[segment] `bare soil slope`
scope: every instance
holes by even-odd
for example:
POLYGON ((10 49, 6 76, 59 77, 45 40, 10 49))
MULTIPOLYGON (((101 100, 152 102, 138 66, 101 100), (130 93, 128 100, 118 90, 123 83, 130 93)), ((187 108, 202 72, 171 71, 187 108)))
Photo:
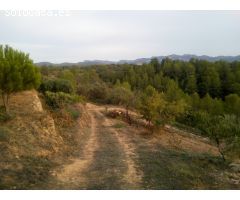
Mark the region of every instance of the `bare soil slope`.
POLYGON ((60 147, 63 142, 62 138, 56 130, 55 124, 53 119, 47 112, 43 110, 41 102, 35 90, 15 94, 10 99, 10 112, 12 116, 11 119, 6 122, 1 122, 0 127, 0 188, 24 188, 26 184, 35 184, 34 180, 29 181, 28 179, 34 178, 44 179, 48 174, 44 169, 49 167, 49 163, 47 159, 52 155, 58 152, 60 147))

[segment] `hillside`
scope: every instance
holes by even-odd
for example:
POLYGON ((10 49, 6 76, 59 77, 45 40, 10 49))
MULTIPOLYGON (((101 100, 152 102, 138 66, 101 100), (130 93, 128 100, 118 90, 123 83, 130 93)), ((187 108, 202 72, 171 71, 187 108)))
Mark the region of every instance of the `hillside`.
MULTIPOLYGON (((167 126, 161 133, 150 134, 148 130, 142 127, 131 126, 125 122, 118 118, 107 117, 105 106, 101 106, 88 103, 86 107, 90 118, 88 122, 88 126, 83 127, 76 132, 80 137, 79 144, 76 148, 78 153, 66 160, 52 171, 52 178, 46 187, 52 189, 220 189, 239 188, 239 175, 230 170, 227 165, 221 162, 217 148, 206 138, 198 137, 188 132, 167 126)), ((114 106, 108 106, 108 112, 121 112, 121 108, 114 106)), ((131 112, 136 117, 137 113, 131 112)))
MULTIPOLYGON (((56 66, 60 67, 65 66, 82 66, 101 65, 120 64, 130 64, 141 65, 145 63, 149 63, 153 57, 149 57, 151 58, 140 58, 132 60, 121 60, 117 61, 99 60, 86 60, 81 62, 73 63, 70 62, 60 63, 42 62, 34 63, 38 66, 56 66)), ((190 59, 195 58, 193 59, 206 60, 212 62, 223 60, 224 61, 231 62, 236 61, 240 61, 240 56, 214 56, 216 57, 204 55, 200 56, 189 54, 179 55, 171 54, 173 55, 163 56, 155 56, 158 60, 160 62, 165 58, 169 58, 173 60, 189 61, 190 59)))
POLYGON ((0 172, 1 176, 0 185, 1 188, 8 188, 21 187, 17 184, 21 184, 23 188, 25 183, 27 184, 34 183, 36 180, 32 180, 28 183, 28 178, 31 179, 31 176, 42 179, 46 178, 49 174, 27 174, 30 173, 41 173, 41 169, 45 172, 44 166, 49 164, 47 159, 58 152, 60 147, 63 143, 62 137, 59 134, 56 129, 53 118, 42 108, 42 105, 36 91, 27 91, 13 95, 10 101, 11 119, 6 122, 1 122, 0 127, 0 137, 1 155, 0 172), (19 183, 22 178, 24 182, 19 183))
POLYGON ((240 46, 240 40, 239 11, 221 11, 217 12, 203 11, 102 11, 75 11, 43 10, 25 11, 11 10, 2 12, 4 30, 0 32, 2 41, 0 45, 0 190, 236 190, 240 190, 240 46))
MULTIPOLYGON (((105 106, 98 106, 88 103, 85 109, 83 105, 78 105, 82 113, 77 124, 67 127, 60 126, 58 118, 44 109, 36 91, 26 91, 14 95, 11 100, 10 105, 14 117, 5 123, 1 122, 1 156, 0 187, 12 189, 30 188, 45 189, 191 189, 201 189, 238 188, 239 177, 219 161, 219 154, 216 147, 208 140, 184 131, 168 126, 159 134, 149 134, 148 130, 142 127, 130 126, 122 120, 107 117, 105 106)), ((122 112, 122 108, 115 106, 108 106, 108 112, 122 112)), ((133 117, 139 115, 134 112, 130 112, 133 117)))

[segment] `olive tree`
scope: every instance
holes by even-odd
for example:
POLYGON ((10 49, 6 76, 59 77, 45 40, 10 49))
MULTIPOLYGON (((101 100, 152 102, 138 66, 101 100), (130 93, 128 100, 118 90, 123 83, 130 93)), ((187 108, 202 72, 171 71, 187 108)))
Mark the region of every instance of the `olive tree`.
POLYGON ((129 114, 129 108, 134 106, 135 99, 134 95, 130 88, 127 84, 122 84, 124 85, 116 86, 115 85, 115 89, 114 87, 110 96, 111 100, 112 103, 121 105, 125 107, 125 111, 126 117, 131 125, 131 120, 129 114))
POLYGON ((155 123, 159 118, 160 113, 165 109, 166 102, 165 101, 163 98, 163 94, 158 93, 156 89, 153 87, 149 85, 145 90, 142 95, 141 98, 141 102, 139 110, 143 117, 148 123, 149 127, 151 127, 151 124, 155 124, 155 123))

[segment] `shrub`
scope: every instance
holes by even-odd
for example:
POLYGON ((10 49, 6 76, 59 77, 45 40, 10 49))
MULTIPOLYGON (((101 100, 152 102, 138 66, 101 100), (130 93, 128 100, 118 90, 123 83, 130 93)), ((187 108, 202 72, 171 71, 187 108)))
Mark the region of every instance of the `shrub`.
POLYGON ((240 97, 236 94, 229 94, 229 95, 225 97, 225 108, 227 112, 231 114, 232 113, 237 115, 240 116, 240 97))
POLYGON ((203 135, 205 133, 204 131, 207 125, 210 120, 210 116, 207 112, 203 111, 191 111, 186 113, 184 113, 186 114, 178 118, 178 121, 186 125, 191 126, 197 128, 202 131, 203 135))
POLYGON ((215 98, 212 98, 208 93, 206 96, 201 99, 200 100, 199 104, 200 110, 205 111, 212 115, 219 115, 224 113, 223 101, 219 99, 215 98))
POLYGON ((83 102, 83 98, 80 96, 72 94, 68 94, 63 92, 58 92, 54 93, 54 92, 47 91, 45 94, 46 103, 51 107, 55 109, 57 108, 61 108, 66 105, 71 104, 73 104, 79 102, 83 102))
POLYGON ((41 85, 40 86, 39 90, 44 93, 47 91, 54 92, 61 92, 68 93, 70 94, 74 92, 74 88, 72 84, 69 80, 61 79, 55 79, 53 80, 47 80, 43 81, 41 85))
POLYGON ((226 152, 228 152, 231 154, 240 150, 240 119, 235 115, 210 115, 209 113, 201 111, 195 112, 194 111, 189 113, 179 121, 183 123, 199 129, 203 135, 205 135, 209 137, 215 142, 222 157, 224 161, 226 152))
POLYGON ((105 84, 97 83, 93 85, 92 84, 91 88, 89 88, 88 94, 88 98, 93 101, 96 102, 104 103, 105 102, 108 95, 108 91, 106 86, 105 84))
POLYGON ((81 115, 80 111, 78 111, 80 110, 73 107, 69 107, 67 110, 68 112, 74 120, 78 119, 81 115))

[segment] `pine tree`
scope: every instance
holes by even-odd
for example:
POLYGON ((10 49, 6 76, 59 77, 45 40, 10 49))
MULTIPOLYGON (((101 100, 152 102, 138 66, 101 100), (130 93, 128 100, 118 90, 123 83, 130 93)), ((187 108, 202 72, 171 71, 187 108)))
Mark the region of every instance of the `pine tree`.
POLYGON ((8 111, 8 107, 10 95, 15 92, 21 91, 22 90, 26 90, 34 88, 37 88, 40 84, 40 73, 38 69, 34 66, 33 62, 29 57, 29 55, 22 52, 14 49, 8 46, 9 45, 3 46, 1 44, 0 49, 0 88, 3 104, 6 111, 7 113, 8 111))

